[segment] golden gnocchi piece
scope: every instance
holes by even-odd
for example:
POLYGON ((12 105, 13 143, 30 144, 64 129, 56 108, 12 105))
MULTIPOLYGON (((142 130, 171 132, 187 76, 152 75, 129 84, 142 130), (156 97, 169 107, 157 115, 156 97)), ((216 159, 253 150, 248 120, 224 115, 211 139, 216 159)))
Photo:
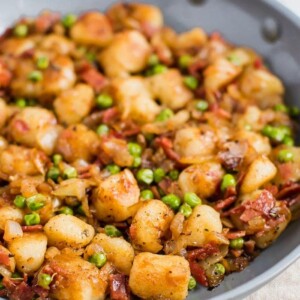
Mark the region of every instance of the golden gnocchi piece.
POLYGON ((133 293, 143 299, 162 299, 181 300, 186 298, 190 276, 190 271, 188 261, 184 258, 179 256, 163 255, 159 255, 145 252, 137 255, 134 260, 133 266, 130 273, 129 285, 133 293))

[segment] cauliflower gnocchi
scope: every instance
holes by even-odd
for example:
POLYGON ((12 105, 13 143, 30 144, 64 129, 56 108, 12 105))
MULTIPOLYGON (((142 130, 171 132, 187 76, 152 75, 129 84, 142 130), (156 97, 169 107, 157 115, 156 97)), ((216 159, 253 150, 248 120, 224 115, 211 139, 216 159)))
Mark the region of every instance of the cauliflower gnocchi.
POLYGON ((129 300, 133 298, 159 300, 184 300, 198 284, 210 289, 219 285, 228 274, 242 270, 264 249, 271 245, 284 231, 290 222, 300 218, 300 148, 295 145, 296 126, 293 118, 300 115, 300 108, 284 105, 284 87, 280 79, 270 71, 256 51, 229 43, 218 33, 208 34, 200 26, 180 33, 165 25, 163 15, 158 7, 149 4, 131 3, 115 3, 104 12, 92 10, 79 15, 69 14, 64 16, 48 11, 35 18, 21 18, 0 38, 0 296, 12 300, 50 299, 67 300, 129 300))

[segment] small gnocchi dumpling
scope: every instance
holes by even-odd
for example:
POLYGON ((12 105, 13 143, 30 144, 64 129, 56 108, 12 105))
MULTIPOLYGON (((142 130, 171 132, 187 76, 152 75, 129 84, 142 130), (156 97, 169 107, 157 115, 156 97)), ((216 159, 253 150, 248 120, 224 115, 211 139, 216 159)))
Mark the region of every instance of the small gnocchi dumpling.
POLYGON ((64 55, 69 55, 75 49, 75 45, 74 42, 61 35, 55 34, 44 35, 43 37, 38 45, 40 49, 53 52, 57 54, 64 55))
POLYGON ((125 220, 132 216, 133 212, 130 207, 139 202, 140 191, 137 183, 133 175, 130 170, 126 169, 125 170, 117 174, 110 176, 105 179, 99 184, 98 188, 93 191, 92 200, 96 210, 95 214, 99 220, 107 222, 120 222, 125 220))
POLYGON ((165 236, 167 231, 174 216, 173 211, 165 204, 159 200, 152 200, 148 201, 138 210, 133 219, 130 228, 130 236, 133 247, 137 250, 141 251, 145 251, 154 253, 158 253, 163 247, 161 239, 165 236))
POLYGON ((228 243, 225 238, 221 236, 222 228, 222 224, 219 213, 211 207, 207 205, 199 205, 194 208, 192 213, 190 217, 185 221, 183 226, 183 230, 176 242, 185 248, 189 246, 192 247, 200 247, 210 242, 219 243, 228 243))
POLYGON ((106 75, 110 77, 127 77, 131 73, 138 72, 142 70, 146 67, 148 59, 151 53, 151 49, 149 44, 146 39, 141 33, 137 31, 132 30, 122 32, 115 35, 112 41, 107 48, 106 48, 99 54, 98 58, 101 65, 104 69, 106 75))
POLYGON ((54 246, 60 249, 67 247, 78 248, 86 246, 94 237, 95 231, 93 227, 76 217, 71 215, 60 214, 51 218, 45 225, 44 228, 45 233, 48 239, 48 243, 50 246, 54 246))
POLYGON ((251 163, 243 180, 240 189, 241 193, 245 194, 250 193, 258 189, 262 186, 270 181, 276 176, 277 170, 275 166, 270 160, 269 158, 263 155, 262 155, 258 157, 251 163))
POLYGON ((130 243, 125 240, 124 238, 120 237, 110 237, 102 233, 98 233, 94 238, 92 242, 97 244, 102 247, 107 257, 108 261, 112 263, 116 267, 119 272, 129 275, 132 265, 134 257, 134 250, 130 243))
POLYGON ((156 75, 152 76, 147 79, 149 87, 149 89, 152 93, 152 97, 156 99, 156 98, 160 100, 162 104, 172 109, 179 109, 185 106, 189 100, 193 98, 192 92, 185 86, 183 82, 183 78, 179 71, 175 69, 170 69, 166 71, 156 75))
POLYGON ((193 28, 192 30, 182 33, 178 35, 175 41, 175 45, 173 45, 174 49, 178 55, 186 53, 195 52, 197 53, 203 46, 207 41, 207 36, 205 32, 202 28, 193 28))
POLYGON ((179 256, 165 255, 159 255, 145 252, 137 255, 134 260, 133 266, 130 273, 129 282, 129 286, 134 294, 143 299, 159 299, 182 300, 187 297, 188 289, 188 284, 190 277, 190 270, 188 261, 184 258, 179 256))
POLYGON ((6 54, 14 56, 18 56, 25 52, 34 48, 36 43, 35 39, 31 38, 33 37, 30 37, 26 38, 21 38, 23 39, 18 38, 14 38, 4 39, 0 44, 0 51, 5 53, 6 54))
POLYGON ((80 16, 77 21, 72 27, 70 31, 70 35, 73 40, 77 43, 90 46, 94 46, 103 47, 107 45, 111 40, 113 35, 112 28, 109 21, 106 16, 99 12, 93 11, 95 12, 88 12, 80 16))
POLYGON ((126 29, 134 29, 138 30, 142 32, 147 36, 151 36, 155 32, 160 29, 163 25, 163 16, 159 8, 155 6, 143 3, 118 3, 109 8, 107 15, 111 22, 115 31, 126 29))
POLYGON ((220 163, 215 161, 207 161, 200 164, 191 165, 182 171, 179 177, 178 183, 183 193, 190 192, 195 192, 198 196, 203 198, 207 198, 213 195, 216 191, 222 179, 224 172, 222 168, 220 163))
POLYGON ((36 107, 27 107, 16 114, 9 124, 9 134, 12 139, 16 142, 29 147, 35 147, 40 149, 44 151, 48 154, 52 154, 58 134, 60 130, 60 126, 56 126, 57 121, 53 113, 47 109, 36 107))
POLYGON ((0 231, 2 231, 6 228, 5 227, 6 222, 10 220, 18 223, 21 224, 23 219, 23 211, 18 208, 9 206, 4 206, 0 208, 0 231))
POLYGON ((156 115, 160 112, 160 108, 153 99, 149 91, 148 91, 146 83, 144 79, 140 77, 131 77, 122 79, 124 78, 115 79, 112 84, 113 90, 114 98, 124 120, 131 119, 139 123, 146 123, 154 121, 156 115))
POLYGON ((0 154, 0 177, 3 179, 8 180, 10 176, 17 175, 21 175, 19 176, 25 175, 32 176, 42 174, 45 172, 44 168, 47 161, 45 154, 35 149, 30 149, 14 145, 10 145, 4 150, 0 154))
POLYGON ((105 266, 100 270, 94 265, 74 254, 69 253, 67 254, 60 254, 55 256, 46 263, 44 267, 49 270, 53 270, 55 274, 53 283, 50 288, 49 295, 51 299, 61 299, 92 300, 105 300, 105 294, 108 283, 108 273, 106 273, 105 266))
POLYGON ((47 244, 47 238, 45 234, 40 232, 24 233, 22 237, 18 237, 14 239, 8 243, 8 247, 9 251, 13 254, 16 262, 16 266, 19 271, 30 274, 38 270, 44 261, 44 257, 46 252, 47 244))
POLYGON ((216 147, 216 140, 214 132, 208 128, 204 127, 187 127, 178 130, 175 135, 174 144, 174 149, 176 153, 180 155, 181 158, 198 158, 200 159, 206 156, 206 157, 214 154, 216 147))
POLYGON ((206 90, 213 92, 220 89, 228 84, 233 80, 240 74, 242 70, 241 66, 236 65, 225 58, 219 58, 206 68, 204 74, 204 85, 206 90))
POLYGON ((61 131, 61 132, 57 140, 56 147, 55 151, 61 154, 67 162, 73 162, 76 160, 80 159, 84 160, 88 162, 92 161, 96 156, 98 152, 100 141, 97 135, 94 131, 88 129, 85 125, 78 124, 76 125, 71 125, 65 129, 61 131))
POLYGON ((60 94, 55 100, 53 104, 55 112, 60 122, 67 125, 79 123, 81 120, 89 114, 93 106, 94 102, 94 94, 93 90, 89 85, 83 84, 78 84, 73 88, 65 91, 60 94))
POLYGON ((250 99, 254 99, 259 107, 263 109, 271 107, 282 102, 282 97, 284 93, 284 88, 282 83, 279 78, 272 74, 266 69, 262 69, 248 68, 243 74, 240 80, 239 85, 241 91, 246 97, 250 99))

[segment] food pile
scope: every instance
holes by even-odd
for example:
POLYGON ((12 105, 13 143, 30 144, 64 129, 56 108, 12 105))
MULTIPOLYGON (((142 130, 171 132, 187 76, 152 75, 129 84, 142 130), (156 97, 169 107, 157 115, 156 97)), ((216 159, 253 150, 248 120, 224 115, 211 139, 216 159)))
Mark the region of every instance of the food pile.
POLYGON ((137 3, 125 4, 114 4, 106 12, 90 11, 78 16, 71 14, 64 16, 51 12, 44 12, 36 18, 22 18, 4 33, 0 41, 0 296, 13 300, 52 299, 96 300, 100 299, 125 300, 132 298, 184 300, 188 295, 188 290, 217 287, 227 274, 242 270, 280 235, 291 221, 299 217, 300 197, 300 149, 294 146, 295 119, 299 114, 299 108, 284 105, 284 88, 280 79, 270 72, 259 55, 251 49, 232 45, 218 33, 207 34, 199 27, 180 34, 164 25, 162 13, 157 7, 137 3))

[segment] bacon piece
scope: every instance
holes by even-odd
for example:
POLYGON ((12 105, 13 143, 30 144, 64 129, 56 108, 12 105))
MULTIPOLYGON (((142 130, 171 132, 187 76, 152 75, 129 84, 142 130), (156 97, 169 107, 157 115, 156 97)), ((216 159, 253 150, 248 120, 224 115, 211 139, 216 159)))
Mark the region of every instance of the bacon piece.
POLYGON ((7 297, 11 300, 30 300, 34 297, 34 293, 31 287, 24 281, 15 280, 10 278, 4 277, 3 281, 2 282, 6 290, 7 297))
POLYGON ((188 73, 193 76, 200 80, 202 79, 202 73, 203 69, 207 66, 207 62, 203 60, 198 60, 196 61, 190 65, 189 65, 188 69, 188 73))
POLYGON ((219 252, 219 249, 217 245, 213 244, 208 244, 204 246, 204 247, 193 250, 187 252, 187 259, 189 263, 191 271, 191 273, 195 278, 197 282, 206 287, 208 286, 208 280, 206 276, 205 271, 197 262, 197 261, 206 259, 212 255, 213 255, 219 252))
POLYGON ((80 74, 80 78, 94 89, 96 93, 99 93, 107 83, 107 81, 105 77, 98 71, 94 68, 90 67, 90 68, 84 71, 80 74))
POLYGON ((229 239, 234 239, 238 238, 243 237, 246 235, 246 231, 244 231, 240 230, 242 231, 228 232, 225 236, 229 239))
POLYGON ((38 33, 45 33, 49 31, 53 26, 56 23, 60 20, 60 15, 59 13, 49 12, 45 12, 41 14, 35 19, 35 28, 38 33))
POLYGON ((296 196, 300 193, 300 184, 298 183, 290 183, 283 186, 283 188, 278 192, 277 196, 276 194, 277 199, 285 199, 290 198, 296 196))
POLYGON ((30 130, 29 125, 28 127, 27 123, 22 120, 15 120, 13 124, 13 125, 16 129, 17 130, 20 132, 23 132, 24 133, 30 130))
POLYGON ((256 58, 253 64, 254 68, 257 69, 261 69, 263 67, 263 63, 261 59, 260 58, 256 58))
POLYGON ((254 254, 255 246, 255 241, 251 240, 247 241, 245 241, 244 244, 244 248, 246 252, 250 254, 254 254))
POLYGON ((0 87, 5 87, 9 86, 10 83, 12 78, 12 73, 9 71, 4 63, 0 61, 0 87))
POLYGON ((211 106, 211 111, 217 116, 222 118, 229 119, 230 121, 231 117, 231 114, 225 110, 219 107, 220 106, 216 103, 213 103, 211 106))
POLYGON ((173 144, 171 140, 165 137, 159 137, 161 138, 156 138, 156 143, 160 146, 161 146, 164 151, 166 156, 170 159, 180 164, 180 158, 178 154, 173 150, 173 144))
POLYGON ((24 232, 32 232, 41 231, 43 230, 43 226, 41 225, 33 225, 31 226, 22 226, 23 233, 24 232))
POLYGON ((223 209, 225 209, 235 202, 236 198, 236 196, 231 196, 227 198, 226 199, 217 201, 214 205, 214 210, 215 208, 218 212, 219 211, 223 209))
POLYGON ((103 121, 103 123, 108 123, 117 117, 119 113, 118 109, 115 107, 111 108, 110 108, 104 111, 102 119, 103 121))
POLYGON ((10 254, 6 253, 5 252, 0 250, 0 264, 8 267, 10 266, 10 262, 9 255, 10 254))
POLYGON ((128 281, 125 275, 123 274, 111 274, 109 278, 110 286, 110 299, 113 300, 130 300, 130 292, 128 284, 128 281))

